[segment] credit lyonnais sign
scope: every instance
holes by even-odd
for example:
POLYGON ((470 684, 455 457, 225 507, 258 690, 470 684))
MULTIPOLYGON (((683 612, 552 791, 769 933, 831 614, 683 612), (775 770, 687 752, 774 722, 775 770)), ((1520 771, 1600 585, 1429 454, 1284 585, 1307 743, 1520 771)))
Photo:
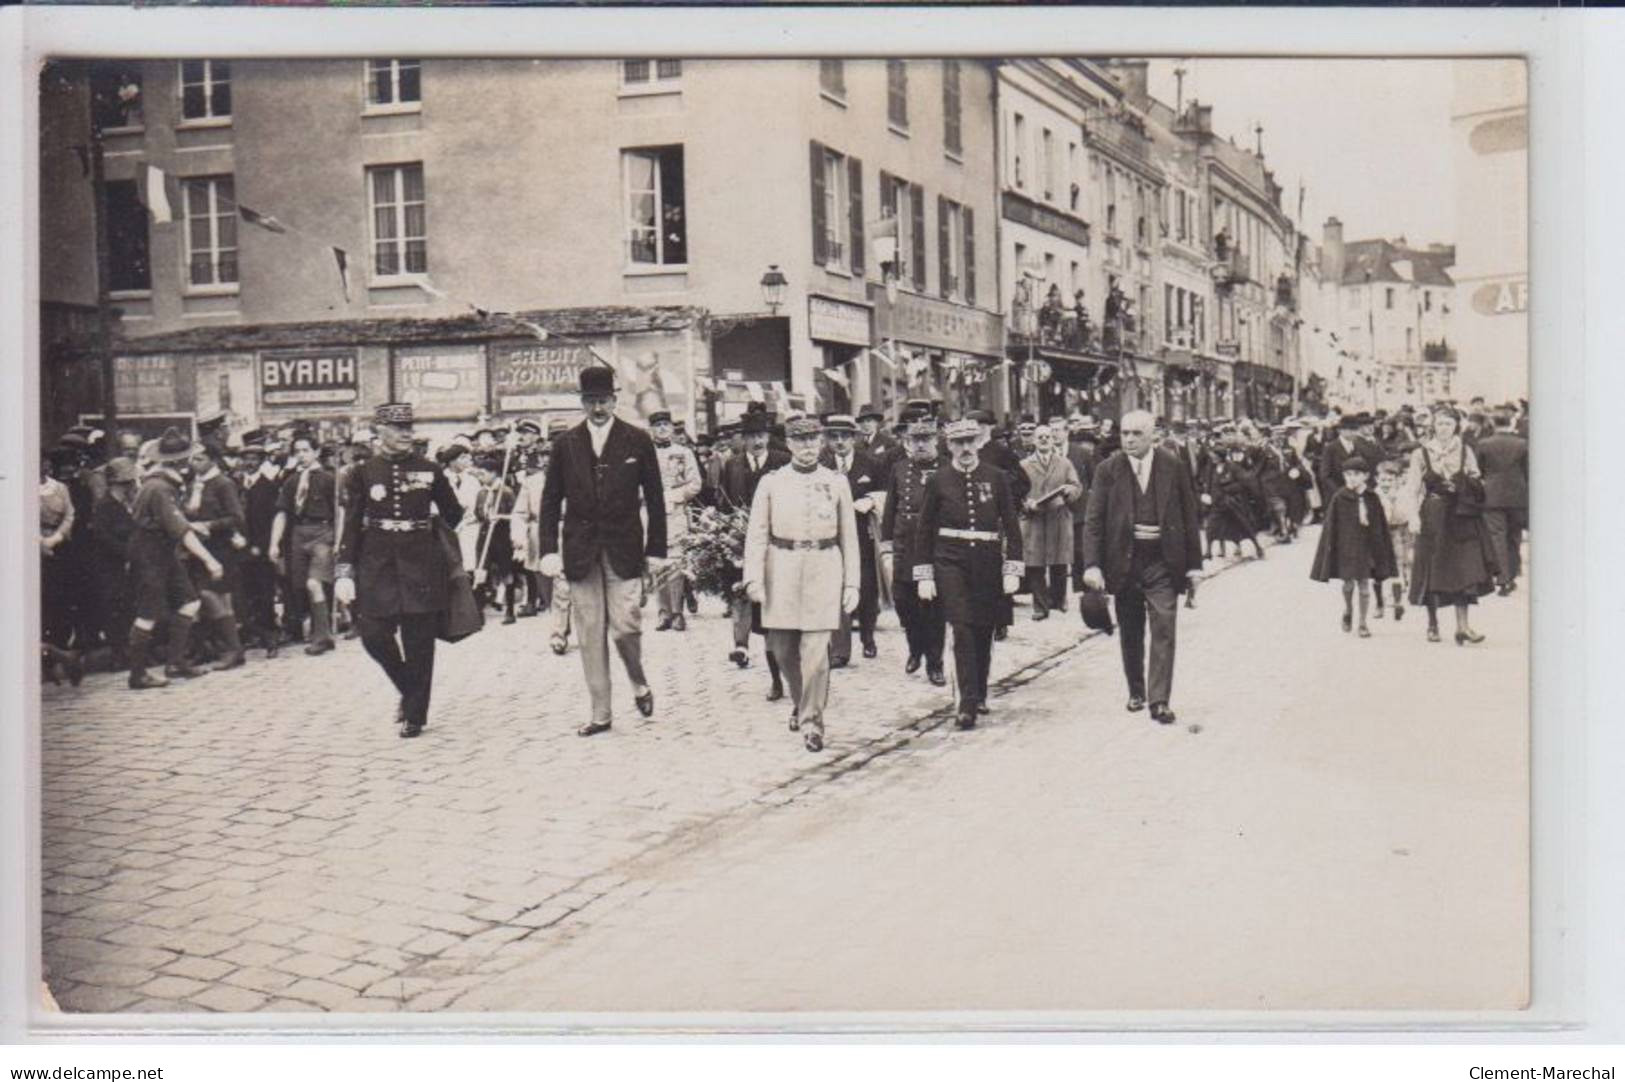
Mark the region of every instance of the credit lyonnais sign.
POLYGON ((562 403, 567 404, 579 391, 579 375, 582 369, 596 362, 586 345, 555 345, 532 342, 495 343, 490 347, 493 391, 497 410, 507 412, 557 408, 562 403))
POLYGON ((1528 312, 1528 280, 1520 279, 1490 280, 1477 287, 1472 294, 1471 301, 1473 310, 1483 315, 1497 315, 1528 312))
POLYGON ((357 353, 353 348, 265 353, 260 358, 261 401, 268 405, 352 405, 359 399, 359 367, 357 353))

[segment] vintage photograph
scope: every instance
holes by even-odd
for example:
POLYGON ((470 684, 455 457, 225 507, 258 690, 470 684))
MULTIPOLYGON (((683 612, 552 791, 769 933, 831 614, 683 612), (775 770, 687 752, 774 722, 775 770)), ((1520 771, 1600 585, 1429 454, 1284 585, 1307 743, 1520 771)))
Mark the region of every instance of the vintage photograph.
POLYGON ((1370 1010, 1519 1011, 1530 1001, 1528 82, 1522 58, 1057 57, 452 59, 359 56, 339 59, 59 59, 40 72, 39 660, 43 998, 52 1010, 85 1015, 484 1014, 1370 1010))

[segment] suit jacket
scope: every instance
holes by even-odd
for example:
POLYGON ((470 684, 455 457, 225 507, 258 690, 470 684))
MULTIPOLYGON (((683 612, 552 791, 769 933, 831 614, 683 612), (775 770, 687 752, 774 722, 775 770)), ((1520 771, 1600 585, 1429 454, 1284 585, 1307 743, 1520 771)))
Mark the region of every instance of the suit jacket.
POLYGON ((1523 437, 1507 432, 1500 432, 1480 440, 1476 448, 1476 452, 1485 490, 1485 507, 1493 509, 1526 509, 1528 505, 1528 443, 1523 437))
MULTIPOLYGON (((1083 542, 1084 567, 1101 567, 1107 591, 1116 594, 1128 586, 1133 545, 1134 509, 1137 483, 1128 456, 1118 451, 1101 465, 1091 486, 1083 542)), ((1197 496, 1189 473, 1173 453, 1153 447, 1153 477, 1161 498, 1158 513, 1163 561, 1173 573, 1183 590, 1183 576, 1202 567, 1203 559, 1197 496)))
POLYGON ((646 557, 663 558, 667 555, 666 509, 660 466, 652 438, 643 430, 614 417, 600 458, 594 454, 587 420, 580 423, 559 438, 550 457, 541 508, 540 543, 542 556, 560 550, 560 517, 565 577, 573 582, 584 579, 603 553, 617 576, 634 579, 644 573, 646 557))
POLYGON ((789 453, 770 449, 763 451, 761 469, 752 471, 748 451, 731 456, 723 466, 720 484, 720 492, 724 506, 749 510, 761 479, 768 473, 790 463, 789 453))
POLYGON ((1344 449, 1341 439, 1336 437, 1328 439, 1321 453, 1320 474, 1327 498, 1343 485, 1342 467, 1344 462, 1355 453, 1365 459, 1369 470, 1374 474, 1377 466, 1387 456, 1377 444, 1365 437, 1357 436, 1352 440, 1355 449, 1351 452, 1344 449))
POLYGON ((1074 468, 1080 488, 1078 496, 1071 502, 1073 525, 1082 525, 1086 514, 1088 491, 1100 459, 1092 444, 1088 445, 1078 441, 1069 441, 1066 453, 1067 458, 1074 468))

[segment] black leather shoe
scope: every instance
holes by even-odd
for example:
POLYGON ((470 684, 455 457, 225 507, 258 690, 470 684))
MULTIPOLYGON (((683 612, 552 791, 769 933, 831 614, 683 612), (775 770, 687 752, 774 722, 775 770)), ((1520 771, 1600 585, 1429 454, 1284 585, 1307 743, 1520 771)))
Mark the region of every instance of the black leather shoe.
POLYGON ((504 626, 511 625, 517 623, 517 616, 512 613, 506 613, 500 623, 504 626))
POLYGON ((1137 712, 1144 709, 1146 704, 1143 696, 1139 695, 1131 694, 1126 705, 1126 709, 1130 712, 1137 712))
POLYGON ((927 672, 928 681, 934 686, 939 687, 945 686, 947 682, 945 674, 942 668, 938 667, 928 667, 927 672))
POLYGON ((243 667, 246 661, 244 653, 240 651, 227 654, 213 666, 213 671, 226 671, 243 667))
POLYGON ((1009 628, 1005 626, 1001 625, 994 628, 994 641, 1005 641, 1008 637, 1009 628))
POLYGON ((672 617, 671 626, 672 630, 680 632, 686 631, 686 619, 684 615, 679 612, 672 617))
POLYGON ((668 615, 661 615, 658 620, 655 629, 657 631, 665 631, 670 629, 672 625, 672 618, 668 615))
POLYGON ((654 710, 654 697, 651 690, 634 697, 635 705, 640 714, 646 718, 652 717, 654 710))
POLYGON ((742 648, 737 647, 729 653, 729 658, 738 668, 743 669, 749 666, 749 657, 747 652, 742 648))
POLYGON ((404 697, 399 700, 395 717, 395 723, 398 729, 404 730, 408 723, 407 709, 404 697))
POLYGON ((975 706, 975 714, 985 716, 991 714, 991 709, 987 703, 979 701, 975 706))
POLYGON ((567 639, 556 635, 551 637, 549 643, 551 651, 556 655, 562 656, 568 651, 568 644, 567 639))
POLYGON ((823 738, 822 733, 815 729, 806 732, 803 737, 804 747, 810 752, 820 752, 823 748, 823 738))
POLYGON ((1048 611, 1044 609, 1035 609, 1032 614, 1031 619, 1036 622, 1044 620, 1048 618, 1048 611))
POLYGON ((591 722, 579 727, 576 731, 577 735, 583 737, 588 737, 611 730, 611 722, 591 722))
POLYGON ((876 644, 872 642, 862 644, 862 654, 865 659, 873 659, 877 657, 877 648, 876 644))
POLYGON ((164 669, 164 675, 169 678, 193 678, 207 675, 209 670, 188 664, 187 663, 166 665, 164 669))
POLYGON ((847 667, 850 663, 850 658, 833 658, 830 663, 830 669, 841 669, 847 667))
POLYGON ((332 639, 322 639, 309 644, 304 648, 304 653, 311 656, 322 655, 335 649, 335 645, 332 639))
POLYGON ((280 649, 278 644, 274 643, 266 647, 266 659, 276 659, 279 655, 280 649))
POLYGON ((913 674, 918 671, 921 666, 923 660, 921 656, 917 654, 910 654, 905 665, 905 674, 913 674))
POLYGON ((1173 724, 1176 720, 1176 716, 1167 703, 1152 703, 1150 709, 1152 719, 1160 724, 1167 725, 1173 724))
POLYGON ((1433 643, 1441 642, 1440 633, 1437 627, 1430 626, 1427 630, 1426 637, 1428 642, 1433 643))
POLYGON ((781 681, 774 681, 766 697, 766 701, 771 702, 776 702, 782 700, 785 696, 785 691, 781 681))
POLYGON ((697 598, 691 595, 685 598, 685 604, 688 614, 697 615, 698 609, 697 598))
POLYGON ((976 728, 976 718, 974 712, 968 713, 962 712, 956 717, 955 728, 961 730, 970 730, 976 728))
POLYGON ((420 736, 424 728, 423 723, 414 719, 409 721, 400 729, 399 736, 408 739, 420 736))

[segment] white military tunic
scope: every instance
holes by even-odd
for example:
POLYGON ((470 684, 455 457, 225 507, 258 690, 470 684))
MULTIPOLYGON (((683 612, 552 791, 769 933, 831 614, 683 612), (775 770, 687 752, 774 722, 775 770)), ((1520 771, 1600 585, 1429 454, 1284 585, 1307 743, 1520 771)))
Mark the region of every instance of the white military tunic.
POLYGON ((821 465, 803 473, 791 463, 763 476, 752 503, 745 550, 745 581, 762 585, 762 628, 811 631, 835 631, 840 625, 843 586, 859 587, 861 576, 861 561, 852 492, 845 476, 821 465))

